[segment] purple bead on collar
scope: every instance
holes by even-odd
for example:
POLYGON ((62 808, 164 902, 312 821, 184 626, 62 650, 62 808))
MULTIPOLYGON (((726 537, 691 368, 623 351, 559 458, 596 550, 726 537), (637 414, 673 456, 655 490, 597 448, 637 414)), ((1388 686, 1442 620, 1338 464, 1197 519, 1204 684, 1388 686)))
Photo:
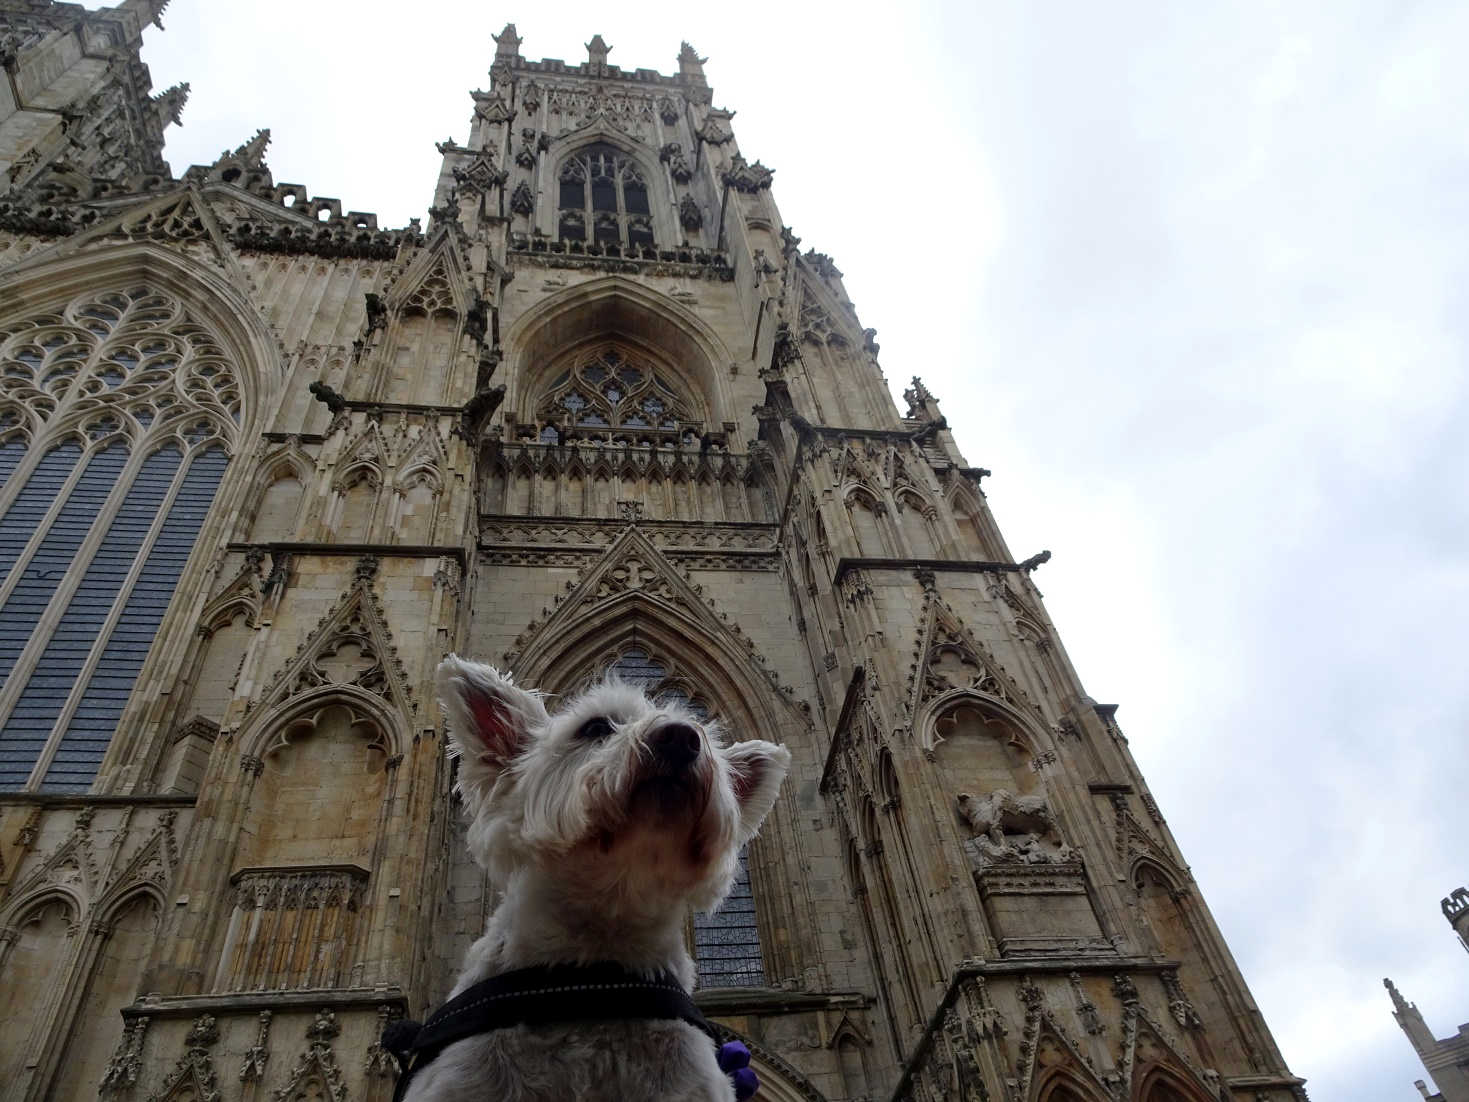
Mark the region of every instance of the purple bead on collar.
POLYGON ((750 1050, 740 1041, 730 1041, 721 1045, 717 1055, 717 1061, 720 1068, 727 1073, 734 1087, 737 1102, 744 1102, 758 1092, 759 1082, 758 1077, 754 1070, 748 1066, 750 1061, 750 1050))

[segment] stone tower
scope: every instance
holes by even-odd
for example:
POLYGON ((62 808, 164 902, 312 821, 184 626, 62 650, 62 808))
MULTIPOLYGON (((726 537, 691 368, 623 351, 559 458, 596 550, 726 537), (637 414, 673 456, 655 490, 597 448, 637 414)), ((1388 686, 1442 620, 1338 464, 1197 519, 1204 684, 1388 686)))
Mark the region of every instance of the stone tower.
POLYGON ((431 673, 444 652, 468 653, 555 692, 610 666, 791 748, 796 763, 725 910, 689 920, 706 1014, 751 1044, 767 1100, 1276 1100, 1301 1098, 1108 708, 1085 695, 1030 577, 1046 555, 1015 561, 933 395, 915 378, 899 411, 831 257, 802 248, 771 198, 772 170, 744 156, 694 49, 684 44, 673 75, 616 66, 599 35, 582 63, 527 60, 507 25, 462 141, 445 142, 428 224, 394 229, 272 175, 265 132, 176 178, 159 155, 185 90, 151 95, 139 34, 163 0, 94 11, 43 0, 0 0, 0 415, 0 1098, 388 1099, 395 1068, 378 1041, 384 1023, 436 1004, 496 897, 462 846, 431 673))

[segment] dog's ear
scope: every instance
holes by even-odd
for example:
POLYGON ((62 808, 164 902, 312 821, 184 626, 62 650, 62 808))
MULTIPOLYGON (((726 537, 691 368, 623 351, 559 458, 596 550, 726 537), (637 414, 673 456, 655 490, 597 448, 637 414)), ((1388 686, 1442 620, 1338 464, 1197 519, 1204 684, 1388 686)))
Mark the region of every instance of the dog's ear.
POLYGON ((731 781, 740 813, 739 841, 743 843, 755 835, 761 823, 774 804, 780 785, 788 770, 791 758, 790 752, 784 747, 760 740, 733 743, 723 751, 731 772, 731 781))
POLYGON ((446 714, 451 753, 460 758, 459 782, 467 797, 486 796, 497 777, 528 745, 530 728, 546 723, 547 713, 539 694, 515 687, 509 674, 502 674, 490 666, 468 662, 450 654, 438 667, 436 680, 440 699, 446 714))

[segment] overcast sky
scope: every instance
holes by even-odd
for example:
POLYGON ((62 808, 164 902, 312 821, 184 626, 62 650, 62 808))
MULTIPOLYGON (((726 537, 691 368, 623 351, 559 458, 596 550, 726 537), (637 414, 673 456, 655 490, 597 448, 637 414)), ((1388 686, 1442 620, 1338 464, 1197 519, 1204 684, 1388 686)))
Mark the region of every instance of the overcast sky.
POLYGON ((837 16, 784 3, 669 5, 305 2, 177 0, 144 45, 156 88, 189 79, 193 96, 166 150, 176 173, 270 126, 273 174, 399 227, 428 208, 439 163, 433 141, 467 137, 471 88, 487 86, 492 32, 515 20, 526 57, 585 61, 585 41, 602 32, 618 65, 673 71, 681 37, 705 53, 716 104, 734 109, 740 150, 776 169, 775 194, 786 222, 839 265, 895 389, 918 373, 940 398, 970 462, 993 469, 989 498, 1017 558, 1049 547, 1056 557, 1035 576, 1090 694, 1111 702, 1288 1062, 1319 1101, 1413 1099, 1423 1071, 1393 1020, 1381 979, 1390 974, 1442 1037, 1469 1016, 1469 962, 1439 911, 1439 899, 1469 878, 1463 847, 1469 774, 1465 664, 1469 598, 1465 357, 1469 6, 1459 3, 1003 3, 905 4, 899 13, 847 4, 837 16))

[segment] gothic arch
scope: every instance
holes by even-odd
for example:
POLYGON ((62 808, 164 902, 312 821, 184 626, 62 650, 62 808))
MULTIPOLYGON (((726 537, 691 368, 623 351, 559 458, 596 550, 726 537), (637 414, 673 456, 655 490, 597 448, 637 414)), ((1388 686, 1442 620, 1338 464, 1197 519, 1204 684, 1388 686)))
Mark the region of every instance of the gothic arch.
MULTIPOLYGON (((258 534, 255 530, 267 498, 280 483, 294 479, 300 487, 289 528, 275 534, 274 538, 290 540, 298 531, 304 509, 307 489, 311 486, 315 469, 314 460, 293 440, 281 445, 264 456, 256 470, 247 507, 241 510, 235 528, 235 538, 243 540, 258 534)), ((292 512, 288 507, 282 512, 292 512)))
POLYGON ((105 895, 94 907, 95 923, 110 924, 124 908, 144 898, 151 902, 161 917, 166 907, 166 901, 161 887, 152 881, 129 880, 109 889, 105 895))
MULTIPOLYGON (((18 927, 30 919, 33 913, 53 902, 60 902, 66 907, 73 923, 79 923, 90 910, 90 904, 83 894, 70 885, 47 883, 17 899, 10 902, 0 914, 0 929, 18 927)), ((0 968, 3 968, 4 957, 0 954, 0 968)))
POLYGON ((1187 1078, 1166 1065, 1156 1064, 1138 1073, 1132 1099, 1136 1102, 1216 1102, 1208 1095, 1204 1094, 1188 1082, 1187 1078))
POLYGON ((567 350, 595 336, 633 338, 662 353, 660 358, 677 367, 689 391, 703 399, 711 424, 737 419, 734 401, 727 380, 727 367, 735 359, 712 329, 697 316, 668 296, 616 275, 594 279, 551 295, 515 320, 503 334, 508 370, 506 404, 528 418, 553 362, 567 350))
POLYGON ((92 564, 135 558, 132 572, 63 570, 43 600, 47 614, 15 634, 16 662, 3 706, 6 716, 28 715, 29 772, 12 771, 6 782, 82 792, 108 773, 108 763, 138 755, 137 741, 157 731, 124 718, 139 711, 157 712, 158 702, 132 701, 131 687, 147 678, 146 666, 187 645, 188 634, 170 630, 180 616, 196 616, 202 577, 179 562, 217 544, 230 530, 251 476, 241 446, 256 436, 279 378, 280 352, 251 304, 209 267, 150 242, 133 242, 25 264, 0 278, 0 293, 13 308, 7 335, 22 369, 29 354, 22 346, 27 323, 75 344, 57 349, 59 375, 28 392, 48 423, 4 490, 5 509, 18 523, 31 521, 12 510, 60 449, 79 450, 49 507, 36 515, 35 534, 21 553, 29 561, 52 541, 67 563, 92 564), (68 651, 69 688, 55 678, 43 686, 29 675, 52 662, 56 641, 84 612, 76 598, 84 592, 90 608, 106 599, 113 613, 98 625, 91 652, 68 651), (132 679, 108 685, 103 718, 76 711, 84 692, 91 707, 97 668, 124 659, 132 679), (83 536, 66 537, 60 518, 84 507, 92 512, 83 536), (140 570, 169 580, 166 600, 133 580, 140 570), (132 645, 142 631, 166 650, 132 645), (150 536, 132 539, 146 518, 150 536))
POLYGON ((627 592, 607 601, 576 621, 573 634, 550 638, 551 632, 541 631, 514 663, 517 679, 537 686, 570 686, 600 659, 615 655, 618 649, 642 639, 675 658, 681 668, 698 670, 734 738, 778 738, 792 726, 789 711, 774 702, 776 694, 772 687, 750 676, 753 659, 748 652, 709 632, 689 617, 636 592, 627 592))
MULTIPOLYGON (((552 139, 551 153, 541 189, 543 209, 536 213, 549 216, 536 218, 535 225, 552 225, 552 236, 560 237, 561 194, 560 181, 574 158, 599 146, 606 146, 625 159, 642 182, 648 207, 646 218, 653 240, 649 245, 632 244, 631 248, 669 248, 682 238, 672 218, 665 173, 646 146, 600 121, 595 121, 582 128, 552 139)), ((595 237, 588 225, 583 241, 592 242, 595 237)))
POLYGON ((1067 1067, 1053 1069, 1039 1077, 1032 1096, 1035 1102, 1110 1102, 1108 1096, 1098 1093, 1096 1089, 1067 1067))
POLYGON ((345 706, 364 722, 372 723, 382 739, 382 751, 387 759, 403 755, 409 719, 375 694, 351 684, 332 684, 285 699, 277 707, 265 709, 249 719, 238 734, 242 754, 262 759, 281 745, 284 732, 335 705, 345 706))
POLYGON ((803 1073, 777 1054, 723 1023, 716 1021, 715 1026, 721 1043, 732 1040, 740 1041, 750 1050, 751 1064, 759 1079, 759 1099, 763 1102, 826 1102, 825 1097, 803 1073))
POLYGON ((1054 748, 1052 735, 1035 719, 1006 701, 970 687, 962 687, 947 691, 931 699, 919 709, 914 726, 921 734, 921 741, 926 750, 933 750, 944 738, 936 728, 946 715, 968 702, 984 717, 987 724, 997 720, 1011 727, 1011 738, 1031 756, 1054 748))
POLYGON ((60 259, 20 264, 0 276, 0 293, 6 297, 9 313, 19 313, 65 302, 87 292, 140 281, 172 296, 194 310, 217 333, 239 376, 243 414, 239 427, 241 440, 255 439, 271 393, 284 376, 284 366, 279 346, 252 303, 218 271, 179 252, 148 241, 137 241, 82 252, 60 259))

